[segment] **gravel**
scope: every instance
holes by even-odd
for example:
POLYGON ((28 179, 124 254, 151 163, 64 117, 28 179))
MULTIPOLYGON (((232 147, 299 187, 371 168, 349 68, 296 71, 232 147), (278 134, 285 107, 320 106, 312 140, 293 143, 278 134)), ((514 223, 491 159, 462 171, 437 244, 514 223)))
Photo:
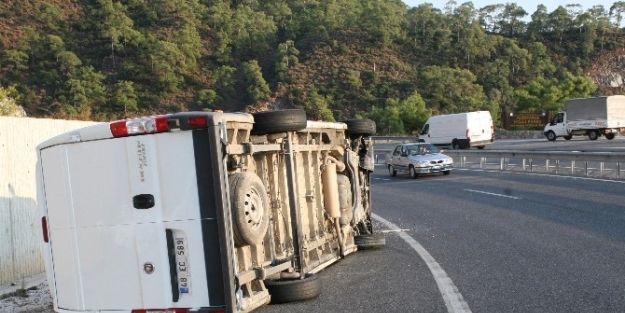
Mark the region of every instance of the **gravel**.
POLYGON ((5 313, 54 313, 51 296, 48 289, 47 282, 43 282, 35 286, 25 289, 19 289, 12 293, 0 297, 0 312, 5 313))

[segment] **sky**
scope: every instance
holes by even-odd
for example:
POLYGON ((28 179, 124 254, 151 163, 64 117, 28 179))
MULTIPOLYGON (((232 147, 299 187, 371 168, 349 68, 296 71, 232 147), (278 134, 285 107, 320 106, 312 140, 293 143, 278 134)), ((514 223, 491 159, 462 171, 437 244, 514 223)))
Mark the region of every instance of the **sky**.
MULTIPOLYGON (((527 12, 529 16, 536 11, 537 6, 541 4, 545 5, 547 8, 547 12, 552 12, 559 6, 566 7, 567 4, 580 4, 582 11, 586 11, 595 5, 603 5, 608 12, 613 3, 620 0, 576 0, 563 1, 553 0, 549 1, 539 0, 525 0, 521 1, 503 0, 499 1, 495 0, 475 0, 471 1, 467 0, 455 0, 459 6, 460 5, 466 2, 472 2, 475 8, 478 9, 482 8, 488 5, 514 3, 523 8, 527 12)), ((410 7, 417 6, 424 3, 432 3, 434 7, 443 10, 448 0, 434 0, 430 1, 418 0, 404 0, 402 1, 410 7)))

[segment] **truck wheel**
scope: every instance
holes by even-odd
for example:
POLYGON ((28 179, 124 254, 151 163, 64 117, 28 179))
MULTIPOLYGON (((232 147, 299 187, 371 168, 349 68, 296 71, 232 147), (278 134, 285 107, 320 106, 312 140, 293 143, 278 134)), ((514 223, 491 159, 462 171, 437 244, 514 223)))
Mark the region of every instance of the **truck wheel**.
POLYGON ((455 139, 454 139, 451 144, 452 149, 455 150, 461 149, 460 148, 458 141, 455 139))
POLYGON ((552 131, 548 131, 546 135, 547 139, 550 141, 555 141, 557 137, 555 133, 552 131))
POLYGON ((594 130, 591 130, 588 134, 589 139, 592 140, 597 140, 599 136, 598 132, 594 130))
POLYGON ((359 250, 364 250, 378 248, 385 246, 385 238, 384 233, 375 233, 373 234, 366 234, 354 236, 354 241, 359 250))
POLYGON ((410 176, 412 179, 416 179, 418 176, 418 174, 415 169, 414 166, 411 165, 409 168, 409 172, 410 176))
POLYGON ((265 280, 264 283, 271 296, 271 303, 284 303, 307 300, 316 298, 321 294, 322 288, 321 280, 319 280, 318 276, 314 274, 307 274, 304 279, 274 280, 265 280))
POLYGON ((252 173, 243 172, 230 175, 229 180, 231 195, 231 205, 233 225, 233 235, 236 246, 255 245, 261 243, 263 240, 269 224, 269 209, 267 193, 261 180, 258 176, 252 173))
POLYGON ((615 134, 613 133, 609 133, 604 136, 609 140, 611 140, 615 138, 615 134))
POLYGON ((395 177, 397 174, 397 172, 392 165, 388 165, 388 169, 389 173, 390 176, 395 177))
POLYGON ((370 136, 376 134, 376 124, 373 120, 367 119, 353 119, 351 120, 347 120, 343 121, 347 126, 347 134, 351 136, 370 136))
POLYGON ((563 137, 565 140, 571 140, 572 138, 572 136, 571 135, 568 135, 563 137))
POLYGON ((255 122, 251 131, 251 135, 263 135, 267 134, 291 131, 295 131, 303 129, 307 127, 307 122, 306 111, 299 109, 292 109, 288 110, 282 110, 258 112, 252 114, 255 122))

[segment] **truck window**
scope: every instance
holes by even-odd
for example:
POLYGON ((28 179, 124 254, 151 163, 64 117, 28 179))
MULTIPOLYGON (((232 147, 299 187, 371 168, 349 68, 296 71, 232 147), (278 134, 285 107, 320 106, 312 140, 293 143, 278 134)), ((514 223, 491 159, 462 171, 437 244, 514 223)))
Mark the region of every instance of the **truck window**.
POLYGON ((423 129, 420 135, 427 135, 429 131, 429 124, 426 124, 423 128, 423 129))

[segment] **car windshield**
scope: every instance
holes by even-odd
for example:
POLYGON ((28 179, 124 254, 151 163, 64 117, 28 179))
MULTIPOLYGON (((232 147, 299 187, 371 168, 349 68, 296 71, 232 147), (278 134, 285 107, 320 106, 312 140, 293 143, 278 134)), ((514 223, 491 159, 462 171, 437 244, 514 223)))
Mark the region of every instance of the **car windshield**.
POLYGON ((432 154, 436 154, 440 152, 440 151, 436 146, 429 144, 423 144, 416 146, 412 146, 408 148, 408 154, 411 155, 419 155, 432 154))

